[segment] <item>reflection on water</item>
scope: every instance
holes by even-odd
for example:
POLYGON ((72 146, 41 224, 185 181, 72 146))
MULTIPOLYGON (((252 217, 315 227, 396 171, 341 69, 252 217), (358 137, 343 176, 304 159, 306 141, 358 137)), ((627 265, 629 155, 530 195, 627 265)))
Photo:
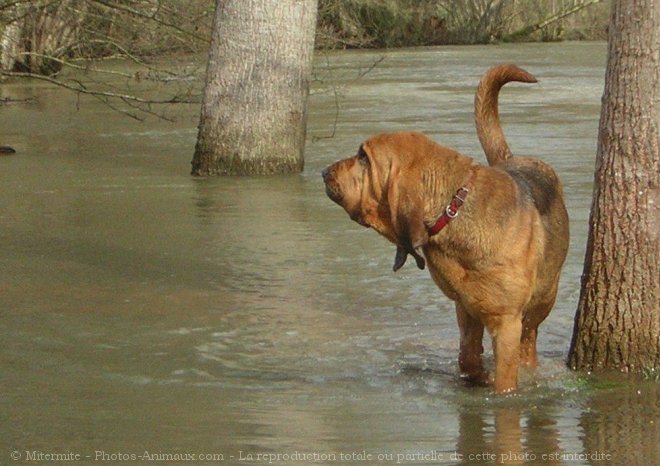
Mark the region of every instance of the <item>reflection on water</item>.
POLYGON ((0 316, 2 327, 0 456, 3 464, 11 454, 73 452, 82 455, 80 464, 104 462, 134 464, 147 461, 144 452, 195 454, 196 464, 514 464, 639 464, 640 457, 657 464, 658 400, 656 385, 621 383, 599 390, 564 368, 578 293, 590 196, 605 47, 604 43, 415 49, 387 52, 384 60, 361 80, 355 78, 383 54, 379 52, 342 52, 318 58, 318 82, 311 99, 306 171, 301 177, 194 179, 188 175, 196 133, 197 109, 183 109, 176 124, 154 121, 137 124, 92 101, 82 100, 39 84, 10 83, 0 86, 1 98, 39 96, 38 102, 0 106, 0 143, 14 146, 19 154, 0 159, 0 316), (537 86, 512 85, 503 90, 501 113, 513 152, 539 155, 554 165, 564 181, 572 223, 572 243, 555 311, 540 329, 541 369, 522 375, 520 395, 495 399, 488 389, 464 387, 456 377, 457 331, 452 307, 424 272, 410 266, 392 274, 393 247, 352 222, 325 197, 318 172, 332 161, 353 153, 362 139, 381 130, 416 129, 483 161, 472 123, 472 97, 478 77, 491 63, 516 62, 540 78, 537 86), (334 96, 340 94, 337 123, 334 96))

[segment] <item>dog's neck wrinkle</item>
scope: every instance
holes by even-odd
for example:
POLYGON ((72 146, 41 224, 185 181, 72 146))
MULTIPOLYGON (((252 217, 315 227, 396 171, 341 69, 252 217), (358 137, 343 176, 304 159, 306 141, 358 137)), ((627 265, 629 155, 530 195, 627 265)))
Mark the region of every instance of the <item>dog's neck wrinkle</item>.
POLYGON ((483 250, 488 248, 488 240, 483 235, 483 229, 479 228, 479 224, 483 222, 474 207, 479 201, 475 200, 480 197, 479 176, 480 171, 485 168, 472 159, 466 157, 465 163, 457 164, 451 177, 447 177, 447 173, 445 170, 443 187, 439 189, 429 212, 429 226, 434 225, 458 189, 468 184, 470 190, 457 218, 453 220, 436 235, 432 236, 428 245, 430 249, 425 248, 425 253, 433 251, 458 262, 462 268, 469 269, 475 267, 477 263, 483 259, 483 250))
POLYGON ((422 183, 424 191, 423 196, 426 201, 424 204, 426 208, 424 213, 426 219, 434 223, 444 210, 458 189, 464 186, 469 180, 471 170, 478 170, 478 165, 473 159, 466 157, 457 158, 441 166, 430 167, 422 173, 422 183))

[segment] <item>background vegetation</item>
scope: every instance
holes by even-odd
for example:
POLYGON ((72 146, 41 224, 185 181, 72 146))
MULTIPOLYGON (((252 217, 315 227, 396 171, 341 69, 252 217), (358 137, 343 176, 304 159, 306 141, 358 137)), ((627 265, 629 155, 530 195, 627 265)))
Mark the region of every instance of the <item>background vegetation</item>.
POLYGON ((161 56, 176 53, 192 53, 206 50, 210 39, 214 0, 0 0, 0 48, 1 70, 25 72, 49 75, 59 71, 68 59, 76 58, 95 59, 119 56, 135 58, 140 57, 161 56))
MULTIPOLYGON (((59 71, 63 65, 62 61, 73 58, 99 58, 117 56, 147 57, 203 52, 209 45, 215 0, 0 0, 0 68, 6 71, 19 71, 49 75, 59 71)), ((424 45, 485 43, 514 40, 605 39, 610 0, 319 0, 317 48, 395 47, 424 45), (568 16, 552 21, 553 16, 578 9, 568 16)))
POLYGON ((554 40, 605 39, 610 1, 566 0, 319 0, 319 25, 317 35, 317 47, 393 47, 426 45, 486 43, 509 40, 554 40), (570 11, 569 15, 542 26, 544 21, 570 11))
MULTIPOLYGON (((168 119, 163 109, 174 103, 200 104, 201 98, 199 83, 203 81, 206 54, 210 41, 216 0, 0 0, 0 78, 32 78, 44 80, 79 93, 90 95, 133 118, 140 119, 147 113, 168 119), (116 69, 101 62, 115 58, 131 60, 135 66, 116 69), (107 78, 111 75, 126 78, 123 85, 113 84, 107 78)), ((526 40, 605 39, 610 0, 320 0, 315 47, 325 49, 489 43, 501 41, 526 40)))

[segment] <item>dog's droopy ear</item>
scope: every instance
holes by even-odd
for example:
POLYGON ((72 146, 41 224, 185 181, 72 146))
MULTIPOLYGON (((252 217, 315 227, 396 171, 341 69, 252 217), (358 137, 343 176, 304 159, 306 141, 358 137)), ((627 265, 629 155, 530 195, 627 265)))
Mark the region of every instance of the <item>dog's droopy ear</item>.
MULTIPOLYGON (((402 246, 397 246, 393 269, 394 272, 398 271, 405 263, 407 259, 408 253, 402 246)), ((419 255, 414 249, 410 254, 414 257, 417 265, 420 270, 423 270, 425 267, 425 259, 419 255)))
POLYGON ((422 220, 421 211, 412 213, 399 212, 395 225, 398 237, 397 250, 393 271, 397 271, 405 262, 407 253, 412 255, 415 259, 419 269, 424 269, 425 265, 425 261, 416 250, 426 244, 429 238, 427 230, 422 220))
POLYGON ((421 270, 423 270, 425 267, 425 259, 421 256, 415 251, 413 251, 412 254, 416 262, 417 267, 421 270))
POLYGON ((429 239, 428 232, 423 220, 423 207, 421 198, 415 189, 411 189, 406 186, 406 180, 400 176, 399 170, 395 166, 390 173, 387 196, 389 205, 392 224, 397 241, 397 250, 393 270, 396 271, 404 265, 408 253, 415 258, 418 268, 423 269, 426 261, 415 251, 426 244, 429 239))

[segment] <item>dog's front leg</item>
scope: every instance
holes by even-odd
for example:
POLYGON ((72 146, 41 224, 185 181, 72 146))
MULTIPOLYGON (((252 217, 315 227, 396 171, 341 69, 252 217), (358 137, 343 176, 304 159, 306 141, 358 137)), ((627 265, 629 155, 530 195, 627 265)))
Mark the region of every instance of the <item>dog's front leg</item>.
POLYGON ((486 385, 488 380, 488 374, 483 368, 482 359, 483 347, 482 343, 484 330, 484 325, 476 318, 467 313, 457 302, 456 304, 456 311, 457 319, 460 331, 460 341, 459 366, 461 378, 471 384, 486 385))
POLYGON ((522 329, 522 323, 520 315, 506 315, 499 317, 498 322, 491 331, 493 338, 493 345, 495 360, 495 381, 494 385, 496 393, 503 394, 517 390, 518 369, 520 358, 520 341, 522 329))

